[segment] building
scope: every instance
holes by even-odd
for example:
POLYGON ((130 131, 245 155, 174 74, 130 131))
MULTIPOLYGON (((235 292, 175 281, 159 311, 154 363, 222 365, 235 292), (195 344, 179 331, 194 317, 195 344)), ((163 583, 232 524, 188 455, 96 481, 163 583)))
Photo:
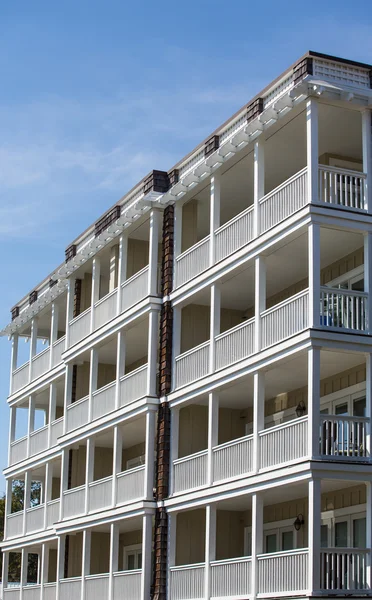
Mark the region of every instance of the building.
POLYGON ((309 52, 168 172, 153 171, 67 249, 64 263, 12 309, 12 321, 2 332, 12 338, 9 456, 3 574, 4 600, 192 599, 351 596, 372 595, 372 471, 371 467, 372 331, 372 169, 371 154, 372 66, 309 52), (10 500, 14 481, 24 481, 24 509, 12 514, 10 500), (21 555, 20 581, 8 581, 8 564, 14 554, 21 555), (29 359, 22 365, 19 339, 29 339, 29 359), (19 433, 23 414, 27 414, 27 432, 19 433), (37 576, 31 574, 30 563, 37 564, 37 576))

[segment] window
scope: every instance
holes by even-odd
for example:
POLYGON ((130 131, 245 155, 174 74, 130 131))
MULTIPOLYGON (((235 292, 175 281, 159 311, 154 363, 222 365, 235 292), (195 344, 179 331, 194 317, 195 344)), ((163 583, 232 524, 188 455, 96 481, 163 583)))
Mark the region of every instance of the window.
POLYGON ((264 547, 266 553, 270 553, 280 551, 286 551, 291 550, 295 548, 295 539, 293 525, 292 526, 279 528, 275 530, 270 530, 265 533, 265 540, 264 547))
POLYGON ((124 570, 136 570, 142 568, 142 545, 134 545, 130 546, 124 547, 124 570))
POLYGON ((126 465, 126 469, 132 469, 141 466, 145 464, 145 455, 140 455, 140 456, 127 460, 126 465))

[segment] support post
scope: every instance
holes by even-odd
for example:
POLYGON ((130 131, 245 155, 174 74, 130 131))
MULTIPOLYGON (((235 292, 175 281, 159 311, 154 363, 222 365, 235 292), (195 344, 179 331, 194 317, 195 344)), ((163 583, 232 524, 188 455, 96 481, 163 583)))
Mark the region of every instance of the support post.
POLYGON ((70 332, 69 325, 73 318, 74 308, 74 299, 75 277, 70 277, 68 280, 67 294, 66 317, 66 344, 65 348, 68 349, 70 345, 70 332))
POLYGON ((219 397, 214 393, 210 393, 208 400, 208 452, 207 475, 207 479, 208 485, 212 485, 214 480, 213 463, 213 448, 218 445, 218 438, 219 416, 219 397))
POLYGON ((319 457, 320 452, 319 445, 320 419, 320 349, 316 347, 311 347, 308 351, 308 440, 309 446, 308 453, 310 459, 319 457))
POLYGON ((156 379, 158 370, 157 366, 158 360, 158 340, 159 326, 158 311, 150 310, 149 315, 148 347, 148 355, 147 378, 147 394, 149 397, 153 397, 157 396, 156 389, 156 379))
POLYGON ((53 468, 51 463, 47 462, 45 466, 45 470, 44 493, 44 529, 47 529, 48 515, 48 503, 51 499, 52 495, 52 480, 53 468))
POLYGON ((5 482, 6 484, 5 506, 4 525, 4 540, 8 539, 7 538, 8 516, 11 512, 12 499, 13 483, 13 479, 11 478, 7 478, 5 482))
POLYGON ((28 553, 27 549, 23 547, 21 553, 22 551, 21 570, 21 582, 20 580, 21 588, 21 599, 23 596, 23 588, 27 585, 28 563, 28 553))
POLYGON ((81 583, 82 581, 81 588, 81 600, 85 600, 86 595, 85 594, 86 580, 86 576, 90 574, 90 567, 91 545, 91 531, 85 529, 83 530, 82 551, 82 576, 81 583))
POLYGON ((141 599, 146 600, 150 600, 150 593, 152 569, 152 514, 144 514, 142 518, 142 565, 141 588, 141 599))
POLYGON ((150 215, 149 247, 149 262, 148 285, 148 296, 158 296, 158 268, 159 256, 158 258, 159 250, 159 236, 161 225, 160 226, 161 213, 159 209, 152 209, 150 215))
POLYGON ((119 239, 119 246, 118 269, 118 281, 117 304, 117 314, 119 315, 121 313, 122 299, 123 291, 122 284, 126 281, 127 264, 128 242, 128 238, 126 234, 122 234, 119 239))
POLYGON ((210 325, 210 338, 209 361, 209 372, 213 373, 215 369, 216 363, 215 346, 216 348, 215 338, 220 332, 220 324, 221 302, 221 294, 219 286, 216 284, 212 284, 211 289, 211 302, 210 325))
POLYGON ((56 418, 56 404, 57 388, 55 383, 51 383, 49 391, 48 420, 48 448, 51 447, 52 441, 51 437, 52 425, 56 418))
POLYGON ((316 223, 310 223, 308 226, 308 258, 309 262, 308 266, 309 276, 309 322, 308 326, 311 328, 317 328, 321 325, 320 316, 320 267, 320 226, 316 223))
POLYGON ((11 406, 10 409, 9 435, 8 440, 8 465, 11 465, 12 461, 11 451, 12 449, 11 444, 15 441, 16 419, 16 412, 17 410, 15 406, 11 406))
POLYGON ((210 191, 210 234, 209 257, 209 265, 212 266, 215 261, 215 230, 219 228, 220 224, 220 192, 221 188, 220 175, 219 173, 211 176, 210 191))
POLYGON ((89 484, 93 481, 94 475, 94 461, 95 443, 94 438, 87 438, 86 443, 86 459, 85 482, 85 514, 88 514, 89 510, 89 484))
POLYGON ((368 333, 371 334, 372 332, 372 233, 368 232, 364 234, 364 292, 368 295, 367 299, 366 314, 366 328, 368 333))
POLYGON ((47 581, 48 577, 49 563, 49 548, 46 542, 42 544, 41 561, 41 571, 40 575, 41 593, 41 600, 43 600, 45 596, 45 590, 44 585, 47 581))
POLYGON ((54 302, 52 304, 51 326, 50 345, 50 354, 49 358, 50 362, 49 367, 51 369, 53 368, 54 354, 54 344, 57 340, 58 336, 59 306, 54 302))
POLYGON ((64 506, 64 493, 68 488, 68 482, 69 460, 69 451, 66 447, 62 450, 61 461, 61 470, 60 493, 60 511, 59 518, 60 522, 63 518, 64 512, 63 510, 64 506))
POLYGON ((176 359, 179 355, 181 351, 181 325, 182 315, 181 308, 176 305, 173 309, 173 333, 172 356, 172 367, 171 371, 172 383, 172 389, 175 389, 177 385, 176 370, 176 359))
POLYGON ((115 405, 116 410, 120 407, 121 397, 120 399, 121 389, 121 385, 120 380, 125 374, 126 347, 125 330, 119 330, 117 337, 117 354, 116 377, 116 382, 115 405))
POLYGON ((367 557, 367 566, 366 579, 367 589, 372 589, 372 563, 371 565, 372 558, 371 554, 372 550, 372 484, 369 480, 365 482, 366 488, 366 547, 369 551, 367 557))
POLYGON ((31 383, 33 375, 32 362, 33 358, 36 354, 37 348, 37 342, 38 324, 38 320, 36 317, 32 319, 31 326, 30 348, 29 369, 29 380, 31 383))
POLYGON ((59 535, 57 539, 57 573, 56 600, 60 600, 60 582, 64 577, 64 567, 65 557, 66 539, 66 535, 59 535))
POLYGON ((117 503, 117 476, 122 470, 122 450, 123 444, 122 433, 122 429, 117 424, 114 428, 113 454, 113 476, 112 499, 112 506, 115 507, 117 503))
POLYGON ((88 423, 92 422, 93 408, 93 393, 97 390, 98 380, 98 351, 96 348, 92 348, 90 352, 90 362, 89 385, 89 394, 88 417, 88 423))
POLYGON ((318 164, 319 160, 318 155, 318 101, 312 97, 307 100, 306 107, 307 142, 307 201, 313 203, 318 201, 318 164))
POLYGON ((258 493, 253 493, 252 496, 252 581, 251 594, 253 598, 256 598, 259 591, 259 570, 258 557, 263 551, 263 501, 262 496, 258 493))
POLYGON ((367 178, 365 182, 365 207, 369 214, 372 212, 372 136, 372 114, 371 110, 366 110, 362 112, 362 136, 363 158, 363 172, 366 174, 367 178))
POLYGON ((308 484, 309 488, 308 530, 309 564, 309 574, 308 591, 309 595, 316 595, 320 588, 320 555, 321 517, 321 483, 320 479, 311 479, 308 484))
POLYGON ((63 432, 64 436, 68 430, 68 418, 67 407, 71 404, 72 398, 72 394, 73 372, 73 364, 67 364, 65 372, 65 380, 64 403, 64 409, 63 432))
POLYGON ((94 257, 92 263, 92 279, 91 302, 91 322, 90 331, 93 332, 95 328, 95 303, 99 300, 100 290, 100 275, 101 269, 100 260, 98 257, 94 257))
POLYGON ((13 372, 17 369, 18 353, 19 339, 19 335, 15 332, 12 336, 11 345, 11 357, 10 378, 10 382, 9 394, 10 396, 13 392, 13 372))
POLYGON ((35 400, 34 396, 30 395, 29 397, 28 410, 28 422, 27 443, 27 457, 31 456, 30 455, 30 438, 31 434, 34 430, 35 416, 35 400))
POLYGON ((254 374, 254 387, 253 410, 253 472, 258 473, 260 466, 260 449, 259 445, 260 439, 258 433, 264 429, 264 420, 265 398, 265 373, 260 371, 255 373, 254 374))
POLYGON ((182 253, 182 228, 183 206, 180 201, 176 201, 174 208, 174 260, 182 253))
POLYGON ((254 238, 258 237, 261 233, 260 212, 260 200, 264 197, 265 189, 265 168, 264 147, 264 143, 262 136, 256 140, 254 144, 254 197, 253 230, 253 234, 254 238))
POLYGON ((178 458, 179 446, 179 419, 180 413, 179 408, 176 407, 171 409, 171 429, 170 427, 171 435, 170 460, 170 496, 174 493, 175 489, 174 474, 174 461, 178 458))
POLYGON ((146 414, 146 431, 145 454, 145 462, 144 485, 144 498, 152 502, 154 496, 153 491, 155 482, 154 479, 154 467, 155 445, 156 419, 156 414, 154 410, 149 410, 146 414))
POLYGON ((119 570, 118 557, 119 559, 119 526, 117 522, 110 524, 110 543, 109 566, 109 600, 114 600, 114 578, 113 574, 119 570))
POLYGON ((266 308, 266 264, 263 256, 257 256, 255 260, 255 328, 254 332, 255 346, 255 352, 260 352, 262 344, 261 333, 261 314, 266 308))
POLYGON ((205 600, 209 600, 211 596, 211 570, 210 563, 215 560, 216 554, 216 509, 215 505, 208 504, 206 507, 206 517, 205 540, 205 577, 204 594, 205 600))
POLYGON ((119 268, 118 264, 119 258, 119 244, 115 244, 110 250, 109 275, 109 293, 113 292, 118 286, 118 278, 119 268))
POLYGON ((2 586, 3 596, 4 594, 4 590, 7 589, 8 585, 8 581, 9 561, 9 552, 4 550, 3 553, 2 575, 2 586))
POLYGON ((372 354, 367 352, 366 357, 366 416, 368 420, 366 426, 366 450, 367 456, 371 457, 372 447, 372 383, 372 354))

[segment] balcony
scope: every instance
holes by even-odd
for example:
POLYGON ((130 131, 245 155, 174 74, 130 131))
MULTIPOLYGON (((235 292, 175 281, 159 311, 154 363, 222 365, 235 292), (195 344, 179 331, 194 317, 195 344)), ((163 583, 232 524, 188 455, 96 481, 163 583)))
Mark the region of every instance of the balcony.
POLYGON ((7 539, 21 537, 24 531, 26 535, 51 528, 59 519, 59 513, 60 499, 55 499, 28 509, 11 514, 7 516, 7 539))
POLYGON ((12 466, 24 460, 54 447, 58 444, 58 439, 63 433, 63 426, 64 418, 60 417, 49 424, 35 431, 31 432, 29 436, 25 436, 10 443, 10 457, 9 466, 12 466))
POLYGON ((12 374, 12 393, 15 393, 30 383, 37 379, 62 363, 62 354, 65 349, 65 335, 53 343, 52 349, 49 347, 40 352, 33 357, 31 363, 31 380, 30 377, 30 363, 28 362, 14 370, 12 374))

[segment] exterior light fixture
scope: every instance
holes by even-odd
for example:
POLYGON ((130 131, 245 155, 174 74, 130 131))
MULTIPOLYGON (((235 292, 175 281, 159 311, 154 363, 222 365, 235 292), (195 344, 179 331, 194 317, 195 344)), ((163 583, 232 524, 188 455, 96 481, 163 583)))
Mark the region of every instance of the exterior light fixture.
POLYGON ((297 515, 296 519, 293 524, 294 527, 296 531, 298 531, 300 530, 302 525, 304 525, 304 518, 302 514, 298 514, 300 515, 297 515))
POLYGON ((307 409, 305 404, 304 401, 301 400, 297 406, 295 410, 296 410, 297 417, 301 417, 306 413, 307 409))

